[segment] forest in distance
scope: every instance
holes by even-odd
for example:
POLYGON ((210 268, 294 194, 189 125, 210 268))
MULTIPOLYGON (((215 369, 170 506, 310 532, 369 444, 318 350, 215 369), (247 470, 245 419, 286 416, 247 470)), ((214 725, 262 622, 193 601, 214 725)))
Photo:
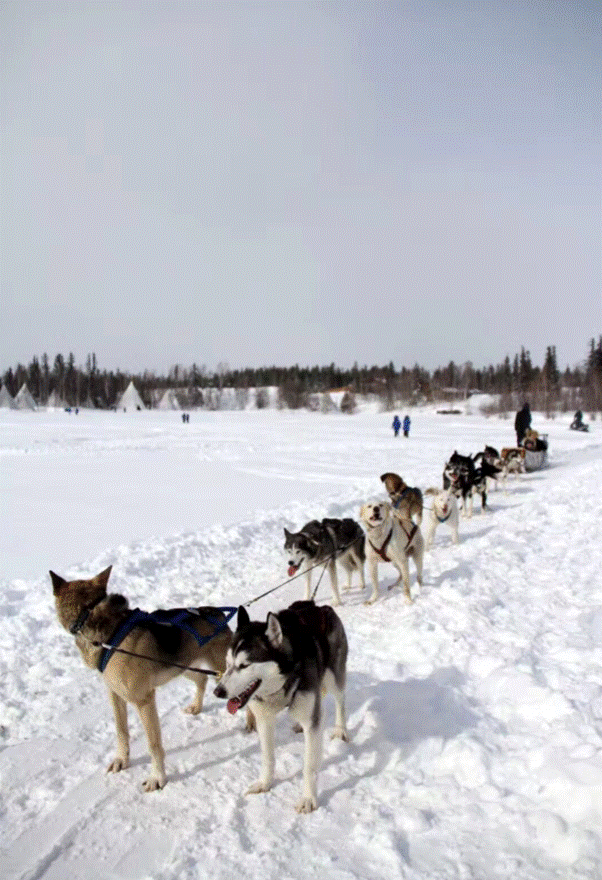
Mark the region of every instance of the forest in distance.
MULTIPOLYGON (((129 383, 133 381, 145 406, 152 407, 167 389, 174 389, 183 408, 219 408, 219 392, 224 388, 236 389, 243 408, 247 389, 278 388, 278 405, 290 409, 312 407, 312 395, 345 389, 346 395, 342 408, 353 413, 355 396, 377 396, 385 410, 400 404, 432 402, 480 393, 496 396, 499 411, 510 410, 527 398, 532 408, 548 412, 582 409, 590 413, 602 412, 602 336, 590 340, 583 363, 563 370, 558 365, 555 346, 548 346, 541 366, 534 364, 530 352, 523 347, 512 359, 508 355, 500 365, 476 368, 470 360, 460 364, 452 362, 431 371, 418 365, 396 369, 393 362, 383 366, 360 366, 344 369, 332 364, 326 366, 252 367, 232 370, 225 361, 214 370, 194 364, 188 369, 176 364, 164 376, 148 370, 138 373, 101 369, 94 353, 88 355, 85 365, 77 365, 73 354, 57 354, 52 362, 46 353, 33 357, 26 366, 20 363, 3 371, 2 384, 13 398, 25 384, 37 405, 46 406, 52 396, 67 406, 84 406, 104 409, 114 407, 129 383), (217 389, 218 394, 206 394, 207 389, 217 389)), ((267 406, 268 395, 258 392, 255 398, 257 407, 267 406)))

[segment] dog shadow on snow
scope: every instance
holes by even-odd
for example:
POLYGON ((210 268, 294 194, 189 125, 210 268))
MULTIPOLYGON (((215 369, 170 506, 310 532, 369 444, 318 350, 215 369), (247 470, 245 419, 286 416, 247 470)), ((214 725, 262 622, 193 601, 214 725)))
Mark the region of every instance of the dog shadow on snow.
MULTIPOLYGON (((446 742, 479 724, 480 717, 474 710, 476 705, 463 695, 461 689, 465 679, 456 667, 446 667, 435 671, 425 679, 409 678, 403 681, 379 680, 362 673, 348 673, 347 698, 349 743, 330 746, 328 735, 334 719, 334 705, 331 697, 324 698, 324 754, 320 776, 320 803, 326 803, 339 791, 352 790, 360 780, 378 776, 406 760, 426 740, 433 739, 446 742), (345 765, 344 781, 331 786, 332 770, 336 776, 338 765, 345 765), (351 767, 348 760, 351 755, 355 759, 351 767)), ((183 768, 172 767, 169 774, 170 782, 195 778, 214 767, 227 764, 230 758, 250 760, 259 766, 260 751, 257 733, 245 734, 243 717, 237 723, 214 729, 207 735, 166 749, 167 756, 178 756, 178 761, 193 758, 190 766, 183 768), (210 752, 203 757, 203 750, 212 745, 210 752)), ((292 743, 300 754, 302 737, 292 731, 289 717, 283 712, 275 731, 277 770, 274 786, 300 777, 301 765, 285 770, 282 751, 290 750, 292 743)), ((141 755, 130 763, 132 767, 147 762, 141 755)))
MULTIPOLYGON (((346 748, 357 758, 357 771, 339 785, 323 790, 323 797, 330 797, 337 792, 355 786, 360 779, 377 776, 408 758, 423 741, 430 739, 449 741, 477 725, 481 717, 475 712, 476 704, 460 692, 465 678, 456 667, 447 667, 437 670, 425 679, 411 678, 401 681, 386 680, 378 681, 361 673, 353 673, 348 677, 347 696, 350 742, 346 748)), ((336 755, 325 757, 324 769, 337 764, 346 753, 338 751, 336 755)), ((328 726, 328 700, 326 700, 326 721, 328 726)))

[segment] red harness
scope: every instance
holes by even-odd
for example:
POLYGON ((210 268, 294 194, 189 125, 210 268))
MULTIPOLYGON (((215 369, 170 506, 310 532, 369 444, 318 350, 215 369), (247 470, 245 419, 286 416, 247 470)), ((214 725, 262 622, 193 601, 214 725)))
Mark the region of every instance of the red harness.
MULTIPOLYGON (((392 528, 380 549, 378 548, 368 539, 371 546, 376 553, 386 562, 391 562, 391 559, 386 554, 386 549, 391 539, 393 532, 393 528, 392 528)), ((414 524, 409 534, 406 531, 401 522, 398 523, 408 539, 406 546, 403 550, 407 551, 418 528, 418 524, 414 524)))

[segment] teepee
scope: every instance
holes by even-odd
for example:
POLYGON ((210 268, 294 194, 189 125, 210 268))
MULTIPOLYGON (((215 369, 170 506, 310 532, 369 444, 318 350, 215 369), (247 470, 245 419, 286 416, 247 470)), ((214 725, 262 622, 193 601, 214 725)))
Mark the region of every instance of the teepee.
POLYGON ((117 409, 126 410, 146 409, 132 379, 120 399, 117 405, 117 409))
POLYGON ((37 406, 25 383, 24 382, 15 398, 15 403, 17 408, 23 410, 36 410, 37 406))
POLYGON ((176 391, 173 389, 167 389, 162 396, 157 405, 157 408, 161 410, 180 410, 181 406, 176 391))
POLYGON ((0 389, 0 408, 16 409, 17 407, 14 399, 10 393, 4 385, 0 389))
POLYGON ((51 393, 48 399, 47 404, 47 408, 51 409, 54 408, 64 409, 67 405, 63 398, 62 399, 58 391, 55 388, 51 393))

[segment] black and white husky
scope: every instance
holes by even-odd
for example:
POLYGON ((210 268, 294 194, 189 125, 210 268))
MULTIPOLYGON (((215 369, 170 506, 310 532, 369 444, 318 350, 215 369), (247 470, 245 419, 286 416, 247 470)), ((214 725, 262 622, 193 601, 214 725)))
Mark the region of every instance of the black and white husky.
POLYGON ((351 587, 352 572, 358 570, 362 591, 365 587, 364 573, 365 551, 365 534, 360 525, 351 518, 338 519, 326 518, 321 521, 313 520, 307 523, 297 532, 289 532, 285 527, 284 531, 285 537, 284 550, 288 563, 288 576, 293 577, 299 570, 306 573, 306 600, 311 599, 312 568, 324 563, 329 570, 332 588, 334 605, 340 604, 336 563, 339 562, 347 572, 347 590, 351 587))
POLYGON ((243 606, 238 609, 237 629, 226 659, 226 670, 214 692, 217 697, 228 699, 228 710, 232 715, 248 703, 255 717, 262 753, 262 770, 260 779, 247 790, 247 794, 266 792, 272 785, 274 774, 274 733, 277 714, 285 708, 303 730, 305 741, 302 796, 295 806, 298 812, 307 813, 317 808, 317 775, 321 761, 322 729, 322 691, 333 693, 336 704, 336 721, 332 736, 348 741, 344 697, 348 644, 343 624, 331 606, 315 606, 313 601, 299 601, 277 613, 268 613, 266 622, 251 621, 243 606))
POLYGON ((501 468, 493 464, 482 453, 477 454, 481 459, 480 467, 476 467, 475 462, 476 457, 460 455, 455 451, 445 465, 443 473, 443 488, 451 490, 461 501, 464 517, 471 517, 473 510, 473 495, 481 495, 481 513, 487 509, 487 478, 496 479, 501 472, 501 468))

